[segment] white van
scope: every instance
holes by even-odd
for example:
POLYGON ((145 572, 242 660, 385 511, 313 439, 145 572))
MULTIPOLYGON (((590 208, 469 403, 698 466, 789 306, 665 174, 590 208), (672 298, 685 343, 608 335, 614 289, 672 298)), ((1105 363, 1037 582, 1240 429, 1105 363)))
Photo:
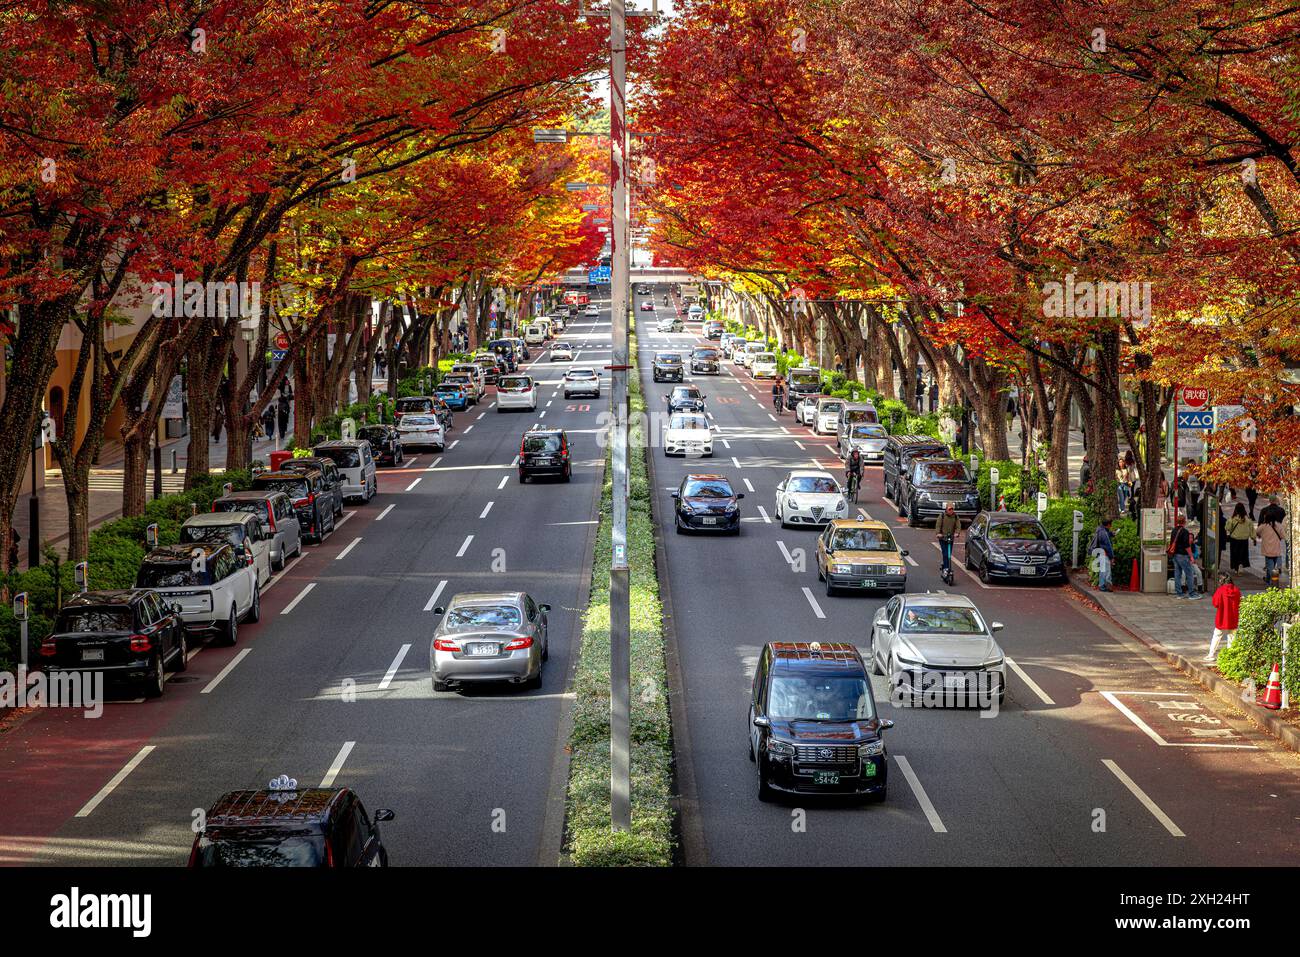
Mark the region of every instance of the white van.
POLYGON ((755 378, 776 377, 778 366, 776 354, 769 351, 754 353, 751 364, 752 374, 755 378))
POLYGON ((530 345, 543 345, 546 339, 546 327, 536 322, 528 325, 525 330, 524 337, 525 342, 530 345))
POLYGON ((332 460, 336 465, 342 482, 344 498, 358 499, 366 503, 377 494, 376 467, 369 440, 331 440, 313 447, 313 455, 332 460))

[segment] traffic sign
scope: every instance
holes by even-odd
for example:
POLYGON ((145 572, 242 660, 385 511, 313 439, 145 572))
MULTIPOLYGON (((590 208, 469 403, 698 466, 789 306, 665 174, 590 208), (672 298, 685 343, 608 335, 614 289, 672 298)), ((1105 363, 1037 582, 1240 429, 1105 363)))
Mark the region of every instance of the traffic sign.
POLYGON ((1208 405, 1209 399, 1209 388, 1184 386, 1180 390, 1180 404, 1193 409, 1201 409, 1208 405))
POLYGON ((1193 410, 1184 410, 1180 409, 1177 413, 1177 426, 1179 430, 1211 430, 1214 426, 1214 414, 1211 409, 1193 410))

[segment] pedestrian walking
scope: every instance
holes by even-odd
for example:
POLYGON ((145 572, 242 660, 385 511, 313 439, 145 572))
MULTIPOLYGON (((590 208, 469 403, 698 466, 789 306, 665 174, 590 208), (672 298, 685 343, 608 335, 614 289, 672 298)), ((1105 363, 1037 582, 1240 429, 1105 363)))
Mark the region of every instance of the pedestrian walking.
POLYGON ((1212 597, 1212 603, 1215 609, 1215 624, 1207 654, 1203 660, 1207 663, 1217 662, 1217 650, 1221 641, 1226 639, 1226 647, 1231 647, 1238 627, 1241 592, 1235 584, 1230 573, 1224 572, 1219 575, 1217 587, 1212 597))
POLYGON ((1162 469, 1160 476, 1157 495, 1157 504, 1160 509, 1164 511, 1168 504, 1170 490, 1168 479, 1162 469))
POLYGON ((1111 592, 1112 568, 1114 557, 1113 542, 1110 530, 1112 522, 1111 518, 1104 518, 1097 527, 1090 543, 1089 548, 1098 565, 1098 591, 1111 592))
POLYGON ((287 395, 282 392, 279 398, 276 406, 276 410, 279 434, 283 437, 287 435, 290 412, 290 401, 287 395))
POLYGON ((1286 513, 1280 504, 1279 498, 1275 493, 1269 496, 1269 503, 1261 510, 1259 518, 1260 523, 1271 522, 1277 523, 1279 526, 1286 520, 1286 513))
POLYGON ((1127 512, 1128 499, 1131 492, 1127 477, 1127 473, 1124 458, 1119 456, 1116 463, 1115 475, 1117 486, 1117 504, 1120 512, 1127 512))
POLYGON ((1085 453, 1082 459, 1079 476, 1079 485, 1082 490, 1088 491, 1091 483, 1092 471, 1088 454, 1085 453))
POLYGON ((1253 521, 1255 518, 1255 511, 1258 494, 1257 490, 1252 487, 1249 487, 1245 490, 1248 504, 1248 515, 1253 521))
POLYGON ((939 390, 938 382, 936 377, 931 384, 929 392, 930 405, 929 412, 938 412, 939 390))
POLYGON ((1274 520, 1274 513, 1270 512, 1271 506, 1261 511, 1259 524, 1256 529, 1256 540, 1259 544, 1264 560, 1266 584, 1270 586, 1280 585, 1280 578, 1284 548, 1284 538, 1280 521, 1274 520))
POLYGON ((1186 526, 1186 517, 1180 512, 1175 515, 1175 525, 1166 552, 1173 558, 1174 564, 1175 597, 1196 600, 1202 597, 1196 589, 1195 578, 1192 561, 1194 545, 1192 537, 1186 526))
POLYGON ((269 401, 261 417, 265 434, 269 438, 273 440, 276 438, 276 432, 277 416, 276 414, 277 404, 269 401))

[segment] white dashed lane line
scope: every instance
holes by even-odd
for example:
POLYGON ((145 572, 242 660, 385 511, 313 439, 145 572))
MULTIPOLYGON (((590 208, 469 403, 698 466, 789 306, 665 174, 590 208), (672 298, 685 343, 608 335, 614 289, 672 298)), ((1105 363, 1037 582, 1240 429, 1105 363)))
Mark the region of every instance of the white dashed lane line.
POLYGON ((509 480, 509 476, 503 476, 497 488, 500 490, 504 488, 509 480))
POLYGON ((422 477, 417 477, 406 487, 405 491, 408 492, 412 491, 422 480, 422 477))
POLYGON ((355 537, 335 558, 335 560, 342 560, 362 541, 362 537, 355 537))
POLYGON ((743 478, 742 480, 744 483, 748 492, 753 494, 755 491, 754 487, 748 478, 743 478))
POLYGON ((764 523, 771 524, 771 519, 766 511, 763 506, 759 505, 757 508, 764 522, 764 523))
POLYGON ((1173 837, 1185 837, 1185 834, 1151 798, 1111 759, 1102 759, 1102 762, 1117 778, 1162 825, 1173 837))
POLYGON ((932 828, 935 833, 948 833, 946 828, 906 757, 895 754, 894 759, 906 779, 932 828))
POLYGON ((144 759, 156 748, 152 745, 146 745, 140 749, 116 775, 76 813, 76 817, 81 818, 89 816, 102 801, 107 798, 144 759))
POLYGON ((410 642, 402 645, 386 673, 378 686, 378 690, 386 690, 389 686, 397 673, 406 655, 409 651, 411 647, 410 642))
POLYGON ((448 583, 447 580, 440 580, 433 593, 426 603, 423 610, 427 612, 431 611, 435 607, 440 596, 448 583))
POLYGON ((348 757, 355 746, 356 741, 346 741, 339 751, 322 781, 320 787, 325 788, 332 786, 348 757))
POLYGON ((248 647, 238 652, 232 660, 199 692, 202 694, 210 694, 227 676, 251 651, 248 647))
POLYGON ((1055 703, 1051 697, 1047 695, 1039 685, 1031 679, 1019 664, 1014 661, 1007 655, 1005 658, 1007 664, 1034 693, 1045 705, 1053 706, 1055 703))
POLYGON ((815 597, 807 586, 803 586, 802 590, 812 609, 815 615, 819 619, 825 619, 826 615, 820 607, 815 597))
POLYGON ((472 541, 475 536, 472 534, 467 536, 462 545, 456 554, 457 558, 463 557, 472 541))
POLYGON ((480 515, 480 519, 486 518, 492 507, 494 502, 489 500, 480 515))
POLYGON ((432 471, 436 469, 442 460, 441 455, 433 460, 429 466, 424 471, 432 471))
POLYGON ((375 518, 376 522, 381 521, 395 508, 395 504, 390 504, 375 518))
POLYGON ((299 593, 279 614, 286 615, 292 612, 301 601, 316 587, 316 583, 313 582, 306 585, 299 593))

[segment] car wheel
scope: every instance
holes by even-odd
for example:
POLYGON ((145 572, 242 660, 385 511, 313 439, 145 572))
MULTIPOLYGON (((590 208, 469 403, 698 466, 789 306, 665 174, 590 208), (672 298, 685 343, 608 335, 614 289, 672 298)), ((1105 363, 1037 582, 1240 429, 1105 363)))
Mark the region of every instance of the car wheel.
POLYGON ((283 553, 283 549, 282 547, 278 558, 272 560, 271 564, 273 571, 278 571, 283 569, 285 563, 285 559, 283 553))
POLYGON ((246 620, 250 622, 256 622, 260 621, 260 587, 255 585, 252 603, 246 620))
POLYGON ((549 661, 549 642, 548 638, 544 640, 542 650, 542 661, 549 661))
POLYGON ((775 792, 768 786, 766 777, 760 766, 758 784, 758 799, 762 802, 767 803, 775 800, 775 792))
POLYGON ((833 596, 835 592, 835 587, 828 575, 825 578, 825 594, 829 597, 833 596))
POLYGON ((986 561, 981 562, 979 568, 979 577, 981 582, 988 585, 990 578, 987 559, 986 561))
POLYGON ((222 638, 222 644, 229 646, 233 646, 237 643, 238 633, 238 616, 236 607, 233 603, 230 608, 229 617, 222 638))
POLYGON ((528 690, 538 690, 542 688, 543 682, 543 673, 541 668, 539 667, 537 674, 524 683, 524 688, 528 690))
POLYGON ((439 680, 435 678, 432 681, 432 687, 434 692, 443 693, 450 691, 450 686, 448 682, 439 680))
POLYGON ((525 484, 527 481, 527 474, 523 469, 519 469, 518 474, 518 480, 520 484, 525 484))
POLYGON ((753 746, 753 742, 752 737, 747 739, 748 749, 748 754, 750 762, 756 763, 756 758, 753 746))
POLYGON ((896 504, 899 516, 902 517, 907 517, 907 511, 906 504, 900 499, 900 494, 896 488, 892 497, 896 504))
POLYGON ((920 526, 920 520, 918 516, 915 504, 909 503, 907 511, 908 526, 914 528, 920 526))
POLYGON ((178 646, 178 652, 173 666, 173 670, 178 673, 186 671, 188 667, 188 638, 182 625, 178 646))
POLYGON ((161 697, 165 687, 165 672, 161 654, 157 654, 151 659, 150 671, 144 687, 144 697, 153 699, 161 697))
POLYGON ((871 637, 870 654, 870 665, 872 674, 878 676, 884 675, 884 671, 879 662, 875 647, 875 634, 873 630, 871 637))
POLYGON ((969 571, 974 570, 974 565, 969 544, 967 543, 964 549, 965 554, 964 557, 964 567, 969 571))

